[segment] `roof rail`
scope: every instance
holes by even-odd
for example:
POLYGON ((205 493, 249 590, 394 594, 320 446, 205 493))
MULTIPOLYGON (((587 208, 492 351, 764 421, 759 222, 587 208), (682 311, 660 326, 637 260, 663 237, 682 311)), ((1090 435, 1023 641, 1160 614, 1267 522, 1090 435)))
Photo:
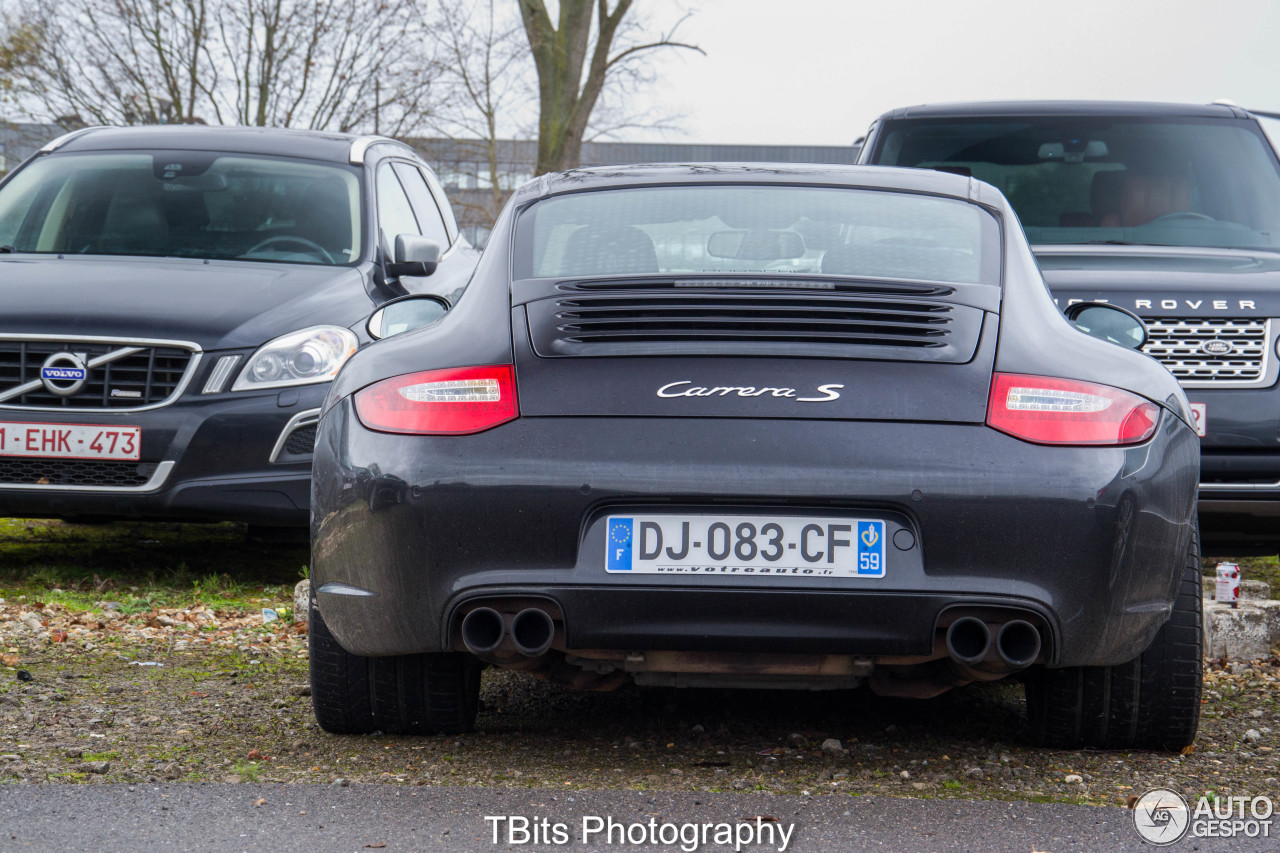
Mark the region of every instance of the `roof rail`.
POLYGON ((73 139, 92 131, 102 129, 107 126, 89 126, 68 132, 54 139, 47 143, 39 149, 38 153, 46 153, 51 152, 62 146, 73 139))
POLYGON ((375 144, 390 143, 396 143, 396 140, 381 136, 364 136, 353 140, 349 152, 349 162, 354 165, 362 165, 365 161, 365 156, 368 148, 375 144))
POLYGON ((1272 119, 1280 119, 1280 113, 1253 109, 1250 108, 1246 111, 1254 115, 1272 119))

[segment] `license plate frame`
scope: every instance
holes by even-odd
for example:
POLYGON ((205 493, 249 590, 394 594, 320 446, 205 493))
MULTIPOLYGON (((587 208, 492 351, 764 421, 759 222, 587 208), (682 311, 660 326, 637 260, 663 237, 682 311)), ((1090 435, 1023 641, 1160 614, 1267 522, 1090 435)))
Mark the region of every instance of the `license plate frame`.
POLYGON ((1192 424, 1197 436, 1204 438, 1207 432, 1207 405, 1204 403, 1190 402, 1190 406, 1192 418, 1192 424))
POLYGON ((886 521, 872 518, 751 513, 747 514, 638 513, 612 514, 605 519, 605 571, 611 575, 663 575, 673 577, 717 577, 812 580, 825 579, 883 579, 886 574, 886 521))
POLYGON ((0 421, 0 458, 11 458, 116 461, 136 462, 141 461, 142 430, 141 426, 8 421, 0 421))

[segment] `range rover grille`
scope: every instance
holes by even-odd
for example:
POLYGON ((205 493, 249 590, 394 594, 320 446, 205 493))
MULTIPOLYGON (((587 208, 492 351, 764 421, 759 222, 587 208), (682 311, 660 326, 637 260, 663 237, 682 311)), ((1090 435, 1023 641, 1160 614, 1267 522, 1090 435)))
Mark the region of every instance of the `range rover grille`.
POLYGON ((535 351, 546 356, 701 354, 779 354, 949 361, 967 360, 976 345, 982 311, 932 300, 884 297, 877 294, 852 295, 709 292, 632 292, 628 293, 586 294, 542 300, 528 305, 535 351))
POLYGON ((1143 318, 1148 327, 1149 339, 1143 351, 1162 362, 1183 385, 1189 387, 1210 387, 1230 384, 1242 386, 1263 384, 1273 380, 1269 375, 1271 347, 1270 321, 1265 319, 1233 318, 1143 318))
POLYGON ((88 342, 69 339, 60 341, 0 340, 0 398, 16 387, 39 381, 41 367, 50 356, 59 353, 73 353, 84 357, 86 362, 124 350, 138 350, 91 368, 85 385, 74 394, 66 397, 53 394, 42 384, 18 396, 0 400, 2 407, 45 408, 76 410, 108 410, 131 409, 160 404, 172 397, 179 388, 196 355, 192 350, 178 346, 159 346, 144 344, 88 342))
POLYGON ((155 472, 158 463, 87 460, 67 460, 12 458, 0 457, 0 484, 19 485, 86 486, 117 488, 138 487, 146 484, 155 472))

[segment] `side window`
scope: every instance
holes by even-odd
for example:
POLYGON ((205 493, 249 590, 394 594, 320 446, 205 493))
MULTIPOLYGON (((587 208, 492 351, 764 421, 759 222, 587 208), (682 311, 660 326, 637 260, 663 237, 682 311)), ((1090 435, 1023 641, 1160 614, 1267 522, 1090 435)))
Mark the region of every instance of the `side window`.
POLYGON ((377 205, 378 221, 383 240, 388 251, 393 252, 397 234, 421 234, 410 203, 390 164, 383 164, 379 169, 377 177, 377 205))
POLYGON ((439 243, 442 252, 449 247, 450 240, 438 208, 426 184, 421 172, 409 163, 396 162, 394 169, 408 195, 410 201, 421 227, 421 234, 439 243))
POLYGON ((423 174, 444 218, 451 242, 458 238, 459 227, 446 194, 437 177, 427 169, 423 174))

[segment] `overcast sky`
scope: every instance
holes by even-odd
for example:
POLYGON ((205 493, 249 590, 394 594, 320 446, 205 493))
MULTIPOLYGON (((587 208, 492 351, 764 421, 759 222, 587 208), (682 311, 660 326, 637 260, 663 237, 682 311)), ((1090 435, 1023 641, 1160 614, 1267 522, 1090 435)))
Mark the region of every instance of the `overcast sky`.
POLYGON ((628 130, 623 138, 682 142, 845 145, 862 135, 870 121, 886 110, 911 104, 966 100, 1040 98, 1136 99, 1205 103, 1225 97, 1247 107, 1280 111, 1280 1, 1264 0, 888 0, 642 0, 636 5, 654 23, 675 21, 681 7, 698 9, 677 34, 705 49, 707 56, 669 54, 654 67, 659 79, 644 99, 684 115, 678 125, 687 133, 647 134, 628 130))

